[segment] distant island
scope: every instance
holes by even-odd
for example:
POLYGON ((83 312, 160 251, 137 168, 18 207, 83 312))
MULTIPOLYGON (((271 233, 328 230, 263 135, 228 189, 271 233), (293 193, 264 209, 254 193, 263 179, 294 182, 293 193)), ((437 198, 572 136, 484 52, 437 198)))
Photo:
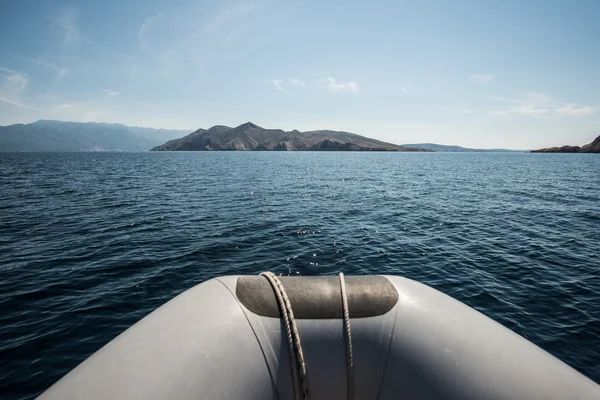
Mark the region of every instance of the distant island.
POLYGON ((170 140, 162 145, 153 148, 152 151, 391 151, 395 152, 418 151, 431 151, 423 149, 412 148, 393 144, 346 132, 326 130, 321 130, 302 132, 295 130, 287 132, 280 129, 266 129, 249 122, 234 128, 220 125, 214 126, 207 130, 199 129, 192 133, 179 139, 170 140))
MULTIPOLYGON (((417 148, 427 150, 438 152, 518 152, 521 150, 499 149, 485 149, 467 148, 459 146, 453 145, 443 145, 431 143, 420 143, 416 144, 402 144, 402 146, 413 148, 417 148)), ((520 151, 524 153, 524 150, 520 151)))
POLYGON ((600 135, 594 141, 588 144, 581 147, 577 146, 570 146, 568 145, 560 147, 555 147, 547 148, 536 150, 530 151, 533 153, 600 153, 600 135))

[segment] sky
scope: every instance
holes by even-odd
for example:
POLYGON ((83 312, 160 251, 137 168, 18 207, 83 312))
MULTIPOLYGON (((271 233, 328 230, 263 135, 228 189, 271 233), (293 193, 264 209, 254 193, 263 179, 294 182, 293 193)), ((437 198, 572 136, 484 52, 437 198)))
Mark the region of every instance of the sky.
POLYGON ((250 121, 266 128, 309 130, 320 129, 346 130, 398 144, 428 142, 474 147, 527 149, 566 144, 583 145, 600 135, 600 0, 457 1, 379 1, 175 0, 62 1, 0 0, 0 125, 31 122, 41 119, 111 122, 150 127, 194 130, 220 124, 234 126, 250 121))

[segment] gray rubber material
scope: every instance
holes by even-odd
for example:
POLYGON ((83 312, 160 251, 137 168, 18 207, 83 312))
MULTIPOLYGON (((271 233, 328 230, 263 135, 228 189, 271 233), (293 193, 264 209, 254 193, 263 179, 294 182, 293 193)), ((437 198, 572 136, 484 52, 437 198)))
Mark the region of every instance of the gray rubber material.
MULTIPOLYGON (((281 276, 279 278, 289 298, 296 319, 331 319, 343 317, 339 280, 338 276, 308 277, 289 277, 281 276)), ((385 314, 394 307, 398 299, 398 293, 389 280, 381 276, 347 276, 346 281, 350 314, 351 318, 361 318, 385 314)), ((237 297, 242 304, 255 314, 276 318, 280 318, 280 311, 272 288, 268 281, 262 276, 240 276, 237 281, 235 292, 237 297)))
POLYGON ((473 309, 427 286, 404 278, 388 276, 400 294, 393 339, 390 349, 387 368, 379 399, 457 399, 467 400, 484 399, 488 400, 513 399, 542 400, 579 399, 600 399, 600 386, 527 340, 473 309))
POLYGON ((245 316, 233 294, 218 280, 209 280, 181 294, 144 318, 98 351, 41 395, 40 399, 115 399, 273 399, 277 398, 262 351, 245 316))
MULTIPOLYGON (((150 314, 97 352, 41 395, 40 399, 292 399, 291 374, 284 330, 279 319, 259 315, 251 311, 236 298, 238 276, 230 276, 210 280, 187 291, 150 314)), ((389 312, 377 316, 351 319, 352 329, 356 399, 455 400, 600 399, 600 386, 536 346, 475 310, 429 287, 401 277, 386 276, 398 293, 398 300, 389 312)), ((314 399, 346 399, 346 365, 342 318, 297 320, 306 362, 310 397, 314 399)))

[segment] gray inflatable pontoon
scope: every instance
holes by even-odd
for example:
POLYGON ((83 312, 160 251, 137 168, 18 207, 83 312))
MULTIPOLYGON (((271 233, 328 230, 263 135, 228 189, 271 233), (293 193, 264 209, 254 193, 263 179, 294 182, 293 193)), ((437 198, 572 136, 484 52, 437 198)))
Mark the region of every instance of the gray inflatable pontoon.
MULTIPOLYGON (((336 276, 318 277, 279 277, 290 301, 301 342, 308 393, 311 399, 346 399, 351 390, 355 399, 455 400, 530 400, 600 399, 600 386, 540 348, 475 310, 425 285, 398 276, 350 276, 345 278, 348 308, 343 306, 340 279, 336 276), (350 317, 351 340, 343 316, 347 309, 350 317), (349 359, 348 342, 353 346, 349 359)), ((262 400, 294 398, 294 372, 289 357, 296 357, 291 350, 289 339, 273 284, 263 276, 226 276, 204 282, 176 297, 131 327, 69 373, 41 395, 39 399, 235 399, 262 400)))

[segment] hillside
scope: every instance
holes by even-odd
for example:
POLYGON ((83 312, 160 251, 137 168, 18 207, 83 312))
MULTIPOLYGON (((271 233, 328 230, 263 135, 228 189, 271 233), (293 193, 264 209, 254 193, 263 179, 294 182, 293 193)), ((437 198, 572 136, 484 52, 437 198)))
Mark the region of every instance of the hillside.
POLYGON ((149 128, 131 127, 119 124, 95 123, 84 123, 43 120, 28 124, 18 124, 0 127, 0 152, 71 151, 146 151, 159 144, 169 139, 183 135, 190 131, 157 129, 149 128))
POLYGON ((532 151, 532 153, 600 153, 600 135, 594 141, 588 144, 581 147, 577 146, 570 146, 568 145, 560 147, 554 147, 536 150, 532 151))
POLYGON ((182 138, 169 141, 152 149, 154 151, 427 151, 420 149, 413 149, 388 143, 351 133, 325 130, 302 132, 295 130, 288 132, 278 129, 266 129, 249 122, 234 128, 219 125, 206 130, 200 129, 182 138))

